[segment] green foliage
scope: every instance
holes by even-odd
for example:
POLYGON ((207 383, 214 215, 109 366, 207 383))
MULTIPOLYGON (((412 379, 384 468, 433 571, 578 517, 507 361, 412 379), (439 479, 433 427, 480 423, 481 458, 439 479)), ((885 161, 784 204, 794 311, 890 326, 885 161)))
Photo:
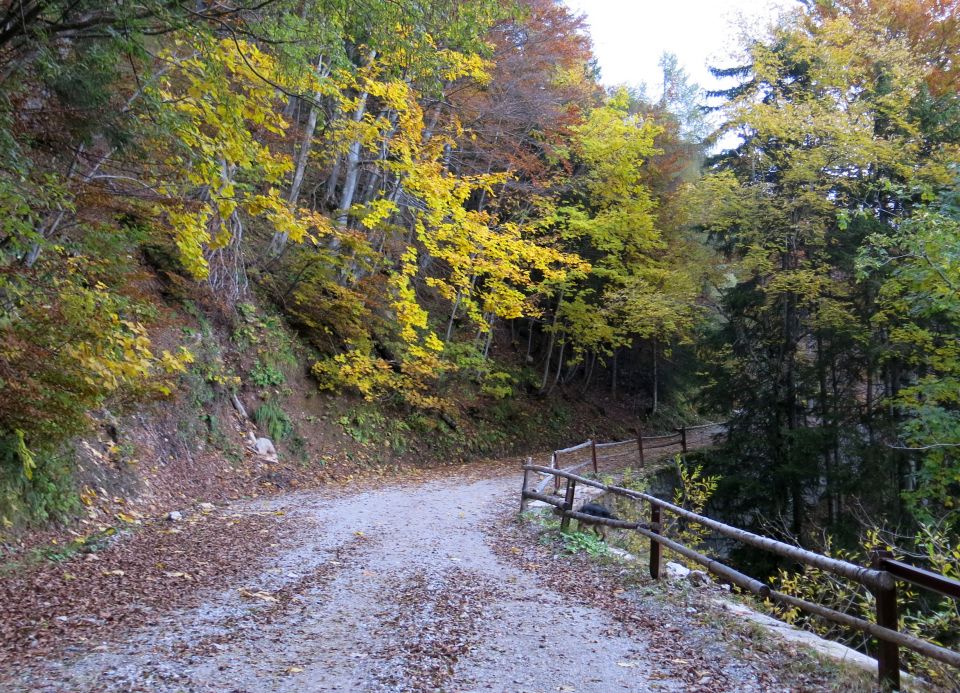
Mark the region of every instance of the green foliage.
MULTIPOLYGON (((797 571, 781 569, 771 581, 777 590, 867 620, 874 620, 876 607, 872 593, 866 588, 814 567, 806 566, 797 571)), ((913 538, 891 537, 875 528, 869 529, 862 538, 862 546, 891 551, 898 560, 903 560, 955 579, 960 575, 960 544, 940 526, 922 525, 913 538), (894 538, 901 546, 888 543, 894 538)), ((901 608, 899 628, 916 637, 950 648, 957 647, 960 630, 960 607, 954 599, 919 592, 908 584, 900 582, 898 590, 898 599, 905 608, 901 608)), ((800 625, 822 636, 848 643, 852 646, 862 645, 863 638, 860 632, 806 614, 797 608, 777 606, 768 601, 766 606, 787 622, 800 625)), ((901 652, 912 673, 925 677, 944 689, 955 689, 960 682, 956 670, 905 649, 901 652)), ((829 556, 861 565, 869 564, 870 558, 862 549, 846 550, 834 546, 831 537, 827 536, 820 550, 829 556)))
POLYGON ((292 421, 283 409, 276 402, 265 402, 256 409, 253 415, 254 420, 264 429, 272 440, 279 441, 284 440, 294 432, 294 426, 292 421))
POLYGON ((592 556, 603 556, 607 554, 608 548, 605 542, 593 533, 585 533, 577 531, 560 534, 563 545, 563 550, 570 554, 574 554, 584 552, 592 556))
POLYGON ((713 335, 704 345, 712 406, 735 411, 727 444, 731 469, 723 481, 735 490, 740 509, 789 518, 789 532, 805 543, 824 522, 835 532, 854 523, 847 509, 861 504, 899 524, 924 517, 923 494, 937 515, 947 510, 957 468, 952 446, 957 428, 950 362, 957 327, 948 307, 956 293, 937 273, 952 268, 953 227, 930 203, 954 184, 958 138, 956 89, 944 89, 939 61, 956 51, 955 40, 940 43, 931 37, 956 34, 955 20, 916 2, 904 14, 883 0, 814 3, 748 46, 749 64, 727 73, 741 78, 737 85, 716 95, 724 97, 725 130, 745 133, 739 146, 715 159, 715 167, 690 196, 691 219, 714 239, 730 261, 713 335), (925 458, 919 475, 899 448, 937 446, 915 452, 925 458))
POLYGON ((259 357, 255 362, 250 372, 250 380, 257 386, 261 388, 283 385, 286 381, 284 373, 275 365, 271 363, 265 363, 259 357))
MULTIPOLYGON (((691 469, 679 454, 674 459, 678 475, 679 485, 674 492, 673 503, 697 514, 703 514, 719 485, 720 477, 716 475, 703 475, 703 467, 699 465, 691 469)), ((709 534, 708 530, 701 525, 678 518, 674 518, 667 525, 665 533, 675 541, 695 550, 702 550, 704 541, 709 534)), ((681 555, 675 555, 675 559, 691 568, 699 569, 700 565, 681 555)))
POLYGON ((858 267, 863 279, 878 275, 883 278, 873 323, 889 333, 889 347, 883 359, 907 364, 918 371, 917 376, 889 399, 904 414, 898 429, 902 442, 899 447, 912 448, 923 462, 906 496, 914 513, 926 522, 955 510, 960 489, 960 345, 955 337, 960 331, 960 261, 955 250, 960 244, 960 208, 953 202, 959 196, 955 185, 952 192, 942 194, 939 203, 920 207, 897 228, 871 235, 860 253, 858 267))
POLYGON ((45 450, 26 450, 21 436, 15 434, 0 441, 0 530, 19 524, 30 523, 41 525, 49 521, 65 519, 80 509, 79 497, 74 486, 72 451, 68 449, 55 453, 45 450), (25 467, 25 453, 30 462, 29 467, 25 467))
MULTIPOLYGON (((410 444, 409 435, 412 425, 399 418, 389 417, 380 410, 373 407, 356 407, 346 414, 338 418, 338 422, 347 434, 362 445, 369 445, 388 448, 394 455, 404 455, 410 444)), ((416 416, 414 425, 422 428, 425 418, 421 416, 416 416)))

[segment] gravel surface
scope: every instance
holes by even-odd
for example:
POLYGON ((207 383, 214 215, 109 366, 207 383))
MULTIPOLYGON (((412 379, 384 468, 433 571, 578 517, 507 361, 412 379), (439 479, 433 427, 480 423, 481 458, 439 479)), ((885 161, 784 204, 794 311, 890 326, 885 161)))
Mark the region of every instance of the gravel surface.
MULTIPOLYGON (((149 618, 105 625, 80 637, 69 628, 70 619, 83 619, 83 602, 63 601, 70 613, 54 642, 0 662, 0 691, 354 691, 749 691, 830 690, 830 681, 788 668, 776 652, 768 652, 702 617, 699 608, 665 600, 651 588, 624 591, 617 584, 625 568, 562 555, 556 546, 538 543, 534 531, 513 521, 520 483, 515 466, 469 470, 450 478, 347 494, 328 491, 295 493, 217 510, 213 515, 234 520, 200 524, 230 537, 231 556, 247 550, 247 565, 238 567, 234 558, 221 583, 211 582, 187 596, 171 595, 167 608, 152 602, 149 618), (244 518, 255 518, 254 533, 229 535, 244 518)), ((212 535, 205 551, 194 544, 214 572, 221 547, 212 535)), ((135 579, 135 568, 102 579, 135 579)), ((138 598, 128 589, 129 602, 138 598)))

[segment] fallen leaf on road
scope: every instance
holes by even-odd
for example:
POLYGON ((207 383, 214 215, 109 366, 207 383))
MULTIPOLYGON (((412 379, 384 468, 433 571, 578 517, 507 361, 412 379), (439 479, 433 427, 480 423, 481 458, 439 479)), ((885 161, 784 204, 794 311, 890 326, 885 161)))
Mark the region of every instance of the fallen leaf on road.
POLYGON ((300 673, 304 671, 304 669, 300 667, 295 666, 291 666, 284 671, 289 674, 300 673))
POLYGON ((116 570, 103 571, 103 576, 114 576, 121 577, 125 574, 123 570, 116 569, 116 570))
POLYGON ((164 572, 164 575, 169 578, 184 578, 190 580, 194 579, 189 573, 181 572, 164 572))
POLYGON ((237 590, 241 596, 248 598, 253 598, 271 602, 278 602, 277 598, 265 591, 253 591, 242 587, 237 590))

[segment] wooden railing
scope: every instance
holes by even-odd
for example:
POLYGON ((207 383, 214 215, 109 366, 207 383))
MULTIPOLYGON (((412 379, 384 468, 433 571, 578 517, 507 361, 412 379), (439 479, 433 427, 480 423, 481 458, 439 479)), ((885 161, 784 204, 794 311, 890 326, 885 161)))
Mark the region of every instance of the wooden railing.
MULTIPOLYGON (((677 452, 685 455, 688 451, 689 434, 707 429, 714 428, 720 433, 725 427, 727 423, 710 423, 694 426, 682 426, 669 433, 657 435, 643 435, 640 429, 636 429, 636 437, 623 441, 599 443, 592 439, 571 447, 554 451, 551 456, 550 467, 575 472, 591 466, 594 472, 598 474, 601 463, 612 460, 623 461, 627 458, 634 458, 642 469, 646 465, 645 453, 671 447, 677 448, 677 452)), ((558 476, 555 481, 555 490, 559 490, 560 482, 558 476)), ((543 491, 550 482, 548 478, 539 490, 543 491)))
POLYGON ((960 600, 960 582, 892 559, 891 555, 875 552, 871 568, 832 558, 734 527, 692 512, 648 494, 583 477, 567 469, 535 465, 529 461, 522 467, 524 474, 521 495, 521 510, 525 510, 530 500, 537 500, 552 506, 563 516, 562 526, 565 530, 572 518, 637 532, 650 539, 649 571, 653 579, 659 579, 661 572, 661 549, 665 547, 700 564, 720 578, 762 598, 800 609, 873 636, 878 642, 878 674, 881 688, 900 690, 900 671, 899 648, 903 647, 960 669, 960 653, 898 631, 897 580, 903 580, 960 600), (876 622, 868 621, 772 589, 762 582, 661 535, 661 519, 664 512, 695 522, 721 535, 805 565, 814 566, 867 587, 874 594, 876 606, 876 622), (574 511, 577 484, 594 487, 610 494, 648 503, 650 507, 650 523, 603 519, 574 511), (563 499, 542 493, 545 488, 530 489, 531 476, 535 473, 545 475, 546 479, 567 480, 563 499))

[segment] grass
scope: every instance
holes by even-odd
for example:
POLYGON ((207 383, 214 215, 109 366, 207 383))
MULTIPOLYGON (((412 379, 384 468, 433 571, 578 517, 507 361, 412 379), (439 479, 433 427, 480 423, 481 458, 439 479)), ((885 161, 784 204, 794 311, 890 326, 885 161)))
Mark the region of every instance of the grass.
POLYGON ((270 438, 275 441, 283 440, 293 433, 294 429, 293 423, 284 410, 277 404, 273 402, 265 402, 254 412, 253 417, 256 422, 265 429, 270 438))
POLYGON ((109 527, 82 538, 76 539, 67 543, 44 545, 31 548, 15 559, 0 562, 0 577, 4 577, 45 562, 54 562, 59 563, 67 561, 80 553, 95 553, 103 549, 108 545, 110 540, 117 532, 116 527, 109 527))

